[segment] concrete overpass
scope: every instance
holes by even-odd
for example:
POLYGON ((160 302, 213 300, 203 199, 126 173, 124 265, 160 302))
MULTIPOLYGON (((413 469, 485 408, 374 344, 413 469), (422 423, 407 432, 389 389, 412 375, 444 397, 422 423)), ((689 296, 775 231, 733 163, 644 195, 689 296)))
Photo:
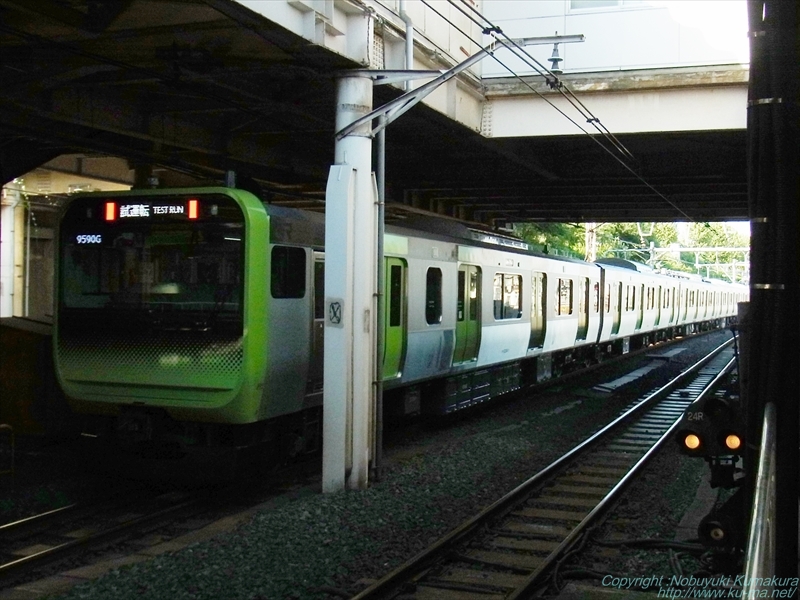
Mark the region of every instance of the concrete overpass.
MULTIPOLYGON (((402 68, 405 25, 394 3, 281 1, 182 0, 109 2, 0 0, 2 65, 6 85, 0 91, 0 164, 4 182, 67 152, 85 157, 112 156, 125 158, 143 181, 154 166, 165 185, 221 181, 226 170, 234 170, 261 187, 270 201, 323 210, 325 180, 333 155, 334 75, 341 70, 355 68, 402 68)), ((480 69, 470 70, 441 88, 391 126, 387 138, 387 198, 397 210, 424 210, 498 226, 510 221, 722 220, 747 218, 744 117, 747 69, 717 68, 563 75, 563 80, 634 155, 633 170, 668 200, 661 197, 517 80, 501 79, 480 80, 480 69)), ((446 69, 474 53, 482 42, 481 30, 445 2, 435 12, 420 2, 408 2, 408 17, 415 25, 414 68, 446 69)), ((376 107, 402 93, 395 85, 375 88, 376 107)), ((527 78, 546 97, 553 97, 539 79, 527 78)))

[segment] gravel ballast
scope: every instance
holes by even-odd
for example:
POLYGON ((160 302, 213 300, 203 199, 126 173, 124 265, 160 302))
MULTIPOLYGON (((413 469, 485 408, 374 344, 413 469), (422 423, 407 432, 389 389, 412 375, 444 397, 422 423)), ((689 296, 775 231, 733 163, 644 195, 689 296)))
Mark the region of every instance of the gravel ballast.
MULTIPOLYGON (((96 580, 74 587, 60 599, 113 599, 143 598, 260 600, 287 599, 320 599, 353 595, 400 564, 540 470, 617 414, 628 402, 699 357, 731 335, 724 330, 690 341, 690 348, 651 375, 612 396, 576 395, 557 390, 540 393, 534 400, 505 402, 432 431, 416 432, 387 449, 386 469, 381 479, 366 490, 327 494, 304 492, 284 497, 264 508, 229 533, 147 561, 117 569, 96 580)), ((612 368, 595 377, 599 382, 617 377, 612 368)), ((580 381, 584 392, 596 382, 580 381)))

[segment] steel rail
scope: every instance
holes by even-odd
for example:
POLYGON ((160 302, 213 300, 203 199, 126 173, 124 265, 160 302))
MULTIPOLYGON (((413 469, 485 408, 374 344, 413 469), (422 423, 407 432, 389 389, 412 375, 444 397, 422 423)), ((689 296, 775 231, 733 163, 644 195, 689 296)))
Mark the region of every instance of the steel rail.
POLYGON ((135 494, 141 498, 146 497, 136 489, 117 491, 97 498, 87 503, 83 502, 73 503, 44 512, 0 525, 0 540, 9 539, 47 525, 57 519, 61 519, 65 516, 75 518, 79 518, 87 512, 95 511, 104 503, 113 502, 120 498, 125 497, 127 501, 135 501, 136 495, 132 499, 131 494, 135 494))
POLYGON ((156 521, 174 513, 183 511, 193 506, 199 505, 204 498, 194 498, 189 500, 134 518, 107 529, 81 537, 13 561, 0 565, 0 581, 13 576, 18 576, 27 569, 32 569, 43 564, 61 559, 71 552, 86 546, 91 546, 104 543, 119 537, 127 530, 131 530, 138 526, 156 521))
MULTIPOLYGON (((589 526, 610 507, 622 491, 638 474, 641 469, 654 457, 680 424, 680 420, 676 420, 669 428, 635 464, 584 519, 576 526, 564 540, 543 562, 529 577, 525 584, 508 597, 508 600, 518 600, 525 597, 534 588, 539 585, 553 563, 568 550, 569 550, 589 526)), ((733 358, 725 366, 706 386, 693 402, 699 401, 714 390, 720 382, 730 371, 737 361, 733 358)))
POLYGON ((776 505, 775 498, 776 476, 776 443, 777 409, 773 402, 768 402, 765 406, 753 505, 745 562, 745 580, 742 598, 758 597, 762 590, 766 589, 768 594, 772 595, 772 588, 755 584, 765 579, 775 576, 775 521, 776 505))
MULTIPOLYGON (((433 544, 410 559, 352 598, 352 600, 366 600, 374 598, 383 597, 396 587, 409 580, 412 574, 418 574, 434 563, 436 559, 444 549, 453 545, 490 520, 499 517, 510 510, 519 503, 521 497, 537 488, 571 463, 577 456, 605 439, 610 432, 634 419, 638 414, 667 396, 686 379, 698 371, 725 349, 733 343, 733 338, 723 343, 678 375, 571 450, 433 544)), ((544 570, 536 569, 529 578, 526 588, 536 584, 544 570)), ((573 544, 577 536, 573 536, 569 544, 563 542, 557 549, 559 554, 573 544)), ((611 493, 617 493, 625 485, 621 482, 612 489, 611 493)), ((602 511, 595 508, 584 521, 588 521, 590 515, 595 517, 602 511)), ((670 434, 677 425, 677 421, 669 429, 666 435, 670 434)), ((733 362, 731 360, 725 368, 730 368, 733 362)), ((629 481, 627 474, 622 481, 629 481)), ((555 550, 550 556, 557 555, 555 550)), ((645 456, 652 455, 649 451, 645 456)))
POLYGON ((25 531, 35 527, 43 525, 52 520, 80 507, 77 503, 74 503, 35 515, 30 516, 19 520, 0 525, 0 537, 6 537, 10 533, 15 533, 19 531, 25 531))

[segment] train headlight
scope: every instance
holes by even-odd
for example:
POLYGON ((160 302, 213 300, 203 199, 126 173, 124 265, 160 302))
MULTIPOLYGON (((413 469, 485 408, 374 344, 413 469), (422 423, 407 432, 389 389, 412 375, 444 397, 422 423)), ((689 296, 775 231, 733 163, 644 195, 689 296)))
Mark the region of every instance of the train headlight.
POLYGON ((683 443, 686 448, 693 451, 699 449, 701 445, 701 440, 699 436, 693 433, 686 433, 683 438, 683 443))

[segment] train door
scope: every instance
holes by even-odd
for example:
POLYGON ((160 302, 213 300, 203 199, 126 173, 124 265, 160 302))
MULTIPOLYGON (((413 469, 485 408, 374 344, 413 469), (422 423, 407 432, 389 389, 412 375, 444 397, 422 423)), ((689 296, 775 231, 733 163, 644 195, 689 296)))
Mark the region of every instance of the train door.
POLYGON ((481 317, 480 313, 481 295, 481 271, 479 267, 471 265, 460 265, 458 273, 458 290, 456 315, 455 348, 453 360, 453 364, 473 361, 477 359, 480 344, 481 332, 481 317))
POLYGON ((384 285, 384 345, 382 379, 389 379, 400 376, 406 349, 406 274, 407 269, 406 262, 402 259, 389 257, 385 259, 385 271, 386 275, 384 285))
POLYGON ((656 314, 655 325, 661 325, 662 309, 662 286, 659 285, 657 289, 657 293, 654 298, 655 306, 657 311, 656 314))
POLYGON ((684 289, 682 293, 683 307, 681 312, 681 316, 682 322, 686 322, 689 316, 690 302, 691 294, 692 292, 688 289, 684 289))
POLYGON ((589 322, 589 282, 588 278, 581 278, 579 281, 579 295, 578 328, 576 336, 576 340, 586 340, 589 322))
POLYGON ((531 297, 531 312, 530 316, 531 324, 531 332, 529 340, 529 348, 543 348, 546 332, 546 302, 547 294, 546 290, 547 278, 546 274, 539 272, 534 272, 532 276, 531 297))
POLYGON ((313 252, 313 311, 311 345, 311 357, 309 366, 308 387, 308 393, 318 392, 322 389, 324 362, 324 308, 325 304, 324 295, 324 252, 313 252))
POLYGON ((619 282, 614 282, 611 287, 611 300, 613 315, 613 320, 611 332, 612 336, 618 334, 621 322, 622 298, 622 284, 619 282))
MULTIPOLYGON (((645 286, 641 284, 639 288, 638 311, 635 330, 640 330, 642 326, 644 313, 645 301, 645 286)), ((634 294, 634 307, 631 308, 636 308, 636 298, 634 294)))
POLYGON ((670 312, 669 323, 674 324, 676 319, 676 315, 677 291, 676 287, 672 287, 671 290, 668 290, 668 298, 670 298, 670 312))

